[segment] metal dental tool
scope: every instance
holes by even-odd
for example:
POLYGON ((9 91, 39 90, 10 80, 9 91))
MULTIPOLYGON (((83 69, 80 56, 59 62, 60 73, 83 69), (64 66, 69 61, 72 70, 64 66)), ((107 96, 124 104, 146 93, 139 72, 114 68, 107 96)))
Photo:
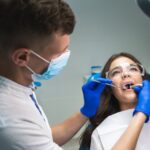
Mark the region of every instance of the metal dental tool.
POLYGON ((131 87, 132 89, 137 86, 142 87, 144 85, 140 84, 136 84, 134 85, 130 85, 130 89, 131 87))
MULTIPOLYGON (((134 85, 130 85, 129 84, 128 89, 131 89, 132 87, 132 89, 137 86, 143 87, 142 86, 144 85, 140 84, 136 84, 134 85)), ((123 89, 123 87, 117 86, 113 84, 105 83, 103 84, 105 84, 112 87, 119 88, 123 89)), ((103 83, 97 80, 93 79, 91 80, 98 83, 103 83)))
MULTIPOLYGON (((117 88, 117 86, 113 84, 105 83, 103 84, 105 84, 109 86, 117 88)), ((103 83, 101 82, 97 80, 93 79, 91 80, 98 83, 103 83)), ((119 88, 119 87, 118 86, 118 88, 119 88)))

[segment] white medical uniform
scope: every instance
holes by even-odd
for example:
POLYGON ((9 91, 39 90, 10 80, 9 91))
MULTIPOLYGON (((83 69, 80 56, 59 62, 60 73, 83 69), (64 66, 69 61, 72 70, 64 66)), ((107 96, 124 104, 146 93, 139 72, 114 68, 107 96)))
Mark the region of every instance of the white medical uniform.
POLYGON ((31 88, 25 87, 12 81, 1 76, 0 77, 0 150, 63 150, 58 145, 53 142, 51 131, 50 127, 49 127, 47 119, 40 105, 36 102, 42 114, 38 110, 30 95, 34 93, 33 92, 31 88))
MULTIPOLYGON (((114 145, 118 140, 127 128, 133 116, 132 117, 133 111, 133 109, 128 109, 130 110, 123 111, 112 115, 106 118, 94 131, 92 135, 91 144, 90 150, 111 150, 114 145)), ((150 150, 150 122, 146 123, 145 123, 143 128, 140 134, 140 136, 137 143, 136 150, 150 150)))

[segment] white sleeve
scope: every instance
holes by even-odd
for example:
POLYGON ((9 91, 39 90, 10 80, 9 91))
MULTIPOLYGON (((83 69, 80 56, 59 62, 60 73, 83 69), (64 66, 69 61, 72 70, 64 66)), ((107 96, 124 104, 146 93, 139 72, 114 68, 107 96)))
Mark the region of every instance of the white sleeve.
POLYGON ((96 128, 92 134, 91 141, 90 150, 104 150, 104 149, 101 142, 100 135, 99 137, 98 133, 96 128))
POLYGON ((4 150, 62 150, 62 148, 58 145, 52 141, 54 140, 52 139, 48 136, 45 136, 47 135, 43 133, 46 132, 36 126, 35 124, 35 126, 31 128, 25 124, 24 125, 18 124, 16 122, 16 125, 6 126, 0 126, 0 150, 1 148, 4 150))

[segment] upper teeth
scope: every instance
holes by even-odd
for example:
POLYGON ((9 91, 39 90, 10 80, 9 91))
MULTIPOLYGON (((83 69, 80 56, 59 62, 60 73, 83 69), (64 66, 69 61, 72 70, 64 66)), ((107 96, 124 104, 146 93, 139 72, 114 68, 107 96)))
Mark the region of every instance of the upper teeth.
POLYGON ((123 90, 130 89, 132 85, 132 83, 127 83, 129 84, 124 84, 122 87, 123 90))

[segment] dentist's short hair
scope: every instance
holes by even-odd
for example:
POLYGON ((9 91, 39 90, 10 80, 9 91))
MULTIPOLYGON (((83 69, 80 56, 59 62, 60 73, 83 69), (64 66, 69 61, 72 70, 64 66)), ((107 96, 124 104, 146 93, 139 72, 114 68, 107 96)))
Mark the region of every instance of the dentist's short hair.
POLYGON ((69 5, 64 1, 62 0, 0 0, 0 53, 3 52, 16 49, 19 48, 29 48, 33 49, 38 46, 37 45, 42 43, 46 38, 50 38, 54 35, 52 34, 59 31, 63 34, 71 34, 73 31, 75 24, 75 17, 73 12, 69 5))

